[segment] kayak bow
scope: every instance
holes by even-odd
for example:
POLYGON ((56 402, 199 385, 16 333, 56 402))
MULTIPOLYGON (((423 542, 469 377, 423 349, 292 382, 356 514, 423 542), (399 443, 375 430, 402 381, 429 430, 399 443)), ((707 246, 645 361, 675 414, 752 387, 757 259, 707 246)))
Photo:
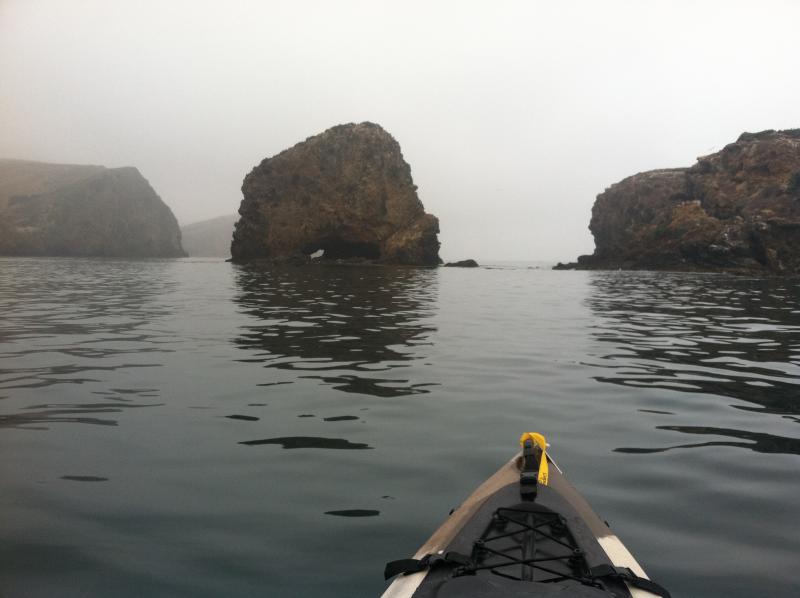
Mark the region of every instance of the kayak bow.
POLYGON ((543 434, 528 432, 521 436, 522 451, 475 490, 433 534, 412 558, 387 563, 385 579, 398 576, 383 594, 383 598, 521 598, 525 596, 547 596, 561 598, 670 598, 667 590, 650 580, 630 552, 568 481, 547 452, 547 443, 543 434))

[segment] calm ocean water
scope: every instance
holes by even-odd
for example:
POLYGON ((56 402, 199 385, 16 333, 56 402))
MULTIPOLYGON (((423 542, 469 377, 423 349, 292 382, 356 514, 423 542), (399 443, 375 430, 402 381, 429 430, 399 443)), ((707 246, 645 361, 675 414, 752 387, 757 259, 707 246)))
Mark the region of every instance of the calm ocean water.
POLYGON ((797 596, 800 589, 795 571, 800 549, 800 281, 693 274, 552 271, 519 265, 473 270, 447 269, 320 268, 262 270, 203 260, 133 261, 62 259, 0 259, 0 595, 7 597, 379 596, 384 561, 411 555, 455 505, 514 453, 520 431, 546 432, 559 465, 656 579, 679 597, 797 596))

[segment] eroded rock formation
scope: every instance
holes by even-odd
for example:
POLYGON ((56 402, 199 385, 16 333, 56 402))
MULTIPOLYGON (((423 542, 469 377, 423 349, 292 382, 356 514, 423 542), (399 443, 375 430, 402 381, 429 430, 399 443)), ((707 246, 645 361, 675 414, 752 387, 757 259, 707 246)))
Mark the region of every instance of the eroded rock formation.
POLYGON ((261 259, 278 260, 306 260, 322 252, 321 259, 431 266, 439 264, 438 219, 426 213, 416 193, 409 166, 404 160, 398 143, 378 125, 365 122, 336 126, 263 161, 246 176, 242 187, 243 197, 231 247, 232 260, 239 262, 261 259))
POLYGON ((589 227, 595 239, 595 254, 580 257, 577 264, 561 265, 556 267, 646 269, 759 271, 783 274, 800 273, 800 129, 743 134, 719 152, 700 158, 693 167, 643 172, 613 185, 596 198, 589 227))
POLYGON ((111 169, 99 166, 64 165, 15 160, 0 160, 0 254, 15 255, 136 257, 179 257, 185 255, 181 247, 179 227, 173 214, 137 169, 128 167, 111 169))

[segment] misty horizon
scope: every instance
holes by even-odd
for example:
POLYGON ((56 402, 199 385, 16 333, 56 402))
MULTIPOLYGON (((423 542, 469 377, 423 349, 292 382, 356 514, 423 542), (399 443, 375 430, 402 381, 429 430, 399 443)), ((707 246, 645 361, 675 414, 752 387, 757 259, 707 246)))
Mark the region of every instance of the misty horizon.
POLYGON ((800 395, 800 84, 796 45, 800 0, 500 0, 496 2, 201 0, 0 0, 0 424, 3 440, 0 595, 30 598, 162 598, 520 596, 796 596, 800 395))
POLYGON ((440 218, 443 259, 567 261, 594 249, 588 226, 594 198, 613 183, 641 171, 684 166, 736 140, 742 132, 800 127, 796 109, 800 95, 792 40, 800 6, 788 2, 746 3, 575 3, 552 5, 507 2, 494 5, 460 4, 457 10, 417 3, 395 7, 356 2, 279 5, 243 2, 227 6, 177 2, 166 5, 6 1, 0 4, 0 128, 0 156, 13 159, 137 168, 184 225, 238 212, 243 177, 261 161, 337 124, 370 121, 381 125, 399 142, 426 210, 440 218))

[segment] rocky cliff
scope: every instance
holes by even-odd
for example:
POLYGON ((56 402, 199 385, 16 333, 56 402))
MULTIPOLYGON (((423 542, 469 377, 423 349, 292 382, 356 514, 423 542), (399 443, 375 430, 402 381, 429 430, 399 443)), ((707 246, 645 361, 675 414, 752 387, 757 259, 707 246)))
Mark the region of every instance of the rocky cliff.
POLYGON ((131 167, 110 169, 99 166, 64 165, 14 160, 0 160, 0 254, 13 255, 140 257, 177 257, 185 255, 181 246, 178 224, 173 214, 138 171, 131 167))
POLYGON ((580 257, 577 264, 560 265, 556 267, 646 269, 759 271, 782 274, 800 273, 800 129, 743 134, 719 152, 700 158, 693 167, 643 172, 613 185, 596 198, 589 227, 595 239, 595 254, 580 257))
POLYGON ((439 264, 438 219, 425 212, 416 192, 409 166, 404 160, 398 143, 378 125, 365 122, 336 126, 263 161, 246 176, 242 188, 243 196, 231 247, 232 260, 241 262, 257 259, 286 260, 306 259, 323 251, 321 259, 326 259, 430 266, 439 264))
POLYGON ((231 214, 186 225, 181 227, 182 245, 189 256, 195 257, 230 257, 231 241, 235 224, 238 219, 237 215, 231 214))

